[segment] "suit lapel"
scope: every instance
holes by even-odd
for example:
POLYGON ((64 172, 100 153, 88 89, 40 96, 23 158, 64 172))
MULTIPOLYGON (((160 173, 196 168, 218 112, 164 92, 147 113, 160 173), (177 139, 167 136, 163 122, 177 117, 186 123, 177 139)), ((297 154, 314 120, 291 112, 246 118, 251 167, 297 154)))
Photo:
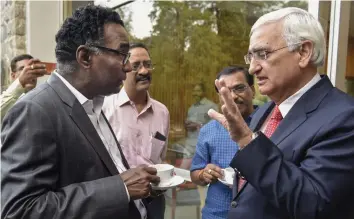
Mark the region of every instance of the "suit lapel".
MULTIPOLYGON (((282 141, 304 123, 308 117, 308 114, 316 110, 318 106, 323 99, 327 94, 333 87, 333 86, 327 76, 322 76, 321 80, 311 88, 298 100, 285 117, 281 122, 273 134, 270 139, 274 142, 275 145, 279 145, 282 141)), ((254 116, 251 123, 250 128, 255 131, 259 131, 263 124, 266 120, 269 114, 275 106, 274 102, 270 102, 265 105, 260 109, 257 112, 254 116)), ((237 181, 236 184, 236 194, 235 198, 241 193, 248 183, 247 181, 242 187, 238 193, 237 190, 237 181)), ((234 178, 238 180, 238 176, 234 178)))
POLYGON ((257 110, 257 112, 253 115, 252 120, 250 124, 250 129, 254 131, 254 132, 259 131, 265 121, 275 105, 273 101, 266 103, 264 106, 257 110))
POLYGON ((101 160, 105 165, 109 171, 112 175, 115 175, 119 173, 114 163, 96 130, 93 125, 91 121, 87 115, 85 110, 84 109, 78 101, 75 101, 72 111, 70 115, 76 124, 89 142, 90 142, 94 149, 101 159, 101 160))
POLYGON ((315 110, 323 99, 327 94, 333 87, 327 76, 322 76, 321 80, 316 84, 309 90, 298 100, 285 117, 281 122, 278 127, 273 134, 270 139, 274 142, 275 145, 279 145, 282 141, 299 127, 307 120, 309 113, 315 110))
POLYGON ((97 153, 101 160, 108 170, 112 175, 117 175, 118 171, 102 141, 84 109, 79 102, 72 93, 61 80, 59 77, 54 74, 52 74, 47 83, 52 87, 66 105, 69 106, 68 112, 75 123, 97 153))

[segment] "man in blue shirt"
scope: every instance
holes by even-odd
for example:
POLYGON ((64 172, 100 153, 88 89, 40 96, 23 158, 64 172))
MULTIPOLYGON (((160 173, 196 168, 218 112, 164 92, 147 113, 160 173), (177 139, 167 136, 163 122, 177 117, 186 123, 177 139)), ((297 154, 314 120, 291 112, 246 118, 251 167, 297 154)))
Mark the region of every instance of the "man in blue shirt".
MULTIPOLYGON (((217 179, 222 177, 222 168, 227 168, 238 148, 234 141, 230 138, 229 133, 219 122, 213 120, 202 127, 199 135, 195 154, 193 158, 191 169, 191 178, 194 183, 204 186, 210 184, 207 194, 205 205, 202 211, 202 219, 222 219, 227 218, 227 215, 232 198, 232 189, 218 181, 217 179)), ((231 92, 233 98, 247 124, 251 121, 251 117, 255 110, 255 107, 251 104, 255 93, 253 76, 251 76, 246 68, 235 66, 225 68, 217 75, 217 79, 223 78, 231 92)), ((221 104, 223 104, 221 97, 220 100, 221 104)), ((214 89, 218 92, 217 88, 214 89)))

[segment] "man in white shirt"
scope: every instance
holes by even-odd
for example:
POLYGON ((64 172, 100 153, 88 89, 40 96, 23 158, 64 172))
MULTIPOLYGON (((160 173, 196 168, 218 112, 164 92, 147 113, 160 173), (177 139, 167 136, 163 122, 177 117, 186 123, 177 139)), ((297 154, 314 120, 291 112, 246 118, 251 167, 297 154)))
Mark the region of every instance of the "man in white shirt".
POLYGON ((47 74, 45 65, 40 63, 38 59, 34 59, 31 55, 27 54, 23 54, 13 58, 11 61, 11 79, 13 80, 12 84, 8 88, 8 89, 1 94, 1 122, 6 113, 15 103, 20 96, 36 87, 37 82, 37 78, 47 74))
POLYGON ((327 76, 320 76, 316 69, 324 63, 326 46, 323 30, 319 22, 307 11, 297 8, 284 8, 264 15, 258 19, 251 29, 249 50, 245 57, 246 64, 250 64, 249 72, 255 75, 260 93, 269 96, 272 101, 259 109, 253 117, 249 129, 244 121, 223 80, 215 81, 225 103, 222 107, 223 115, 211 110, 208 114, 226 127, 231 137, 240 148, 229 165, 237 172, 234 183, 234 198, 230 205, 229 218, 276 219, 294 218, 305 219, 330 219, 334 218, 349 219, 354 218, 354 210, 352 206, 354 198, 354 98, 334 88, 327 76))

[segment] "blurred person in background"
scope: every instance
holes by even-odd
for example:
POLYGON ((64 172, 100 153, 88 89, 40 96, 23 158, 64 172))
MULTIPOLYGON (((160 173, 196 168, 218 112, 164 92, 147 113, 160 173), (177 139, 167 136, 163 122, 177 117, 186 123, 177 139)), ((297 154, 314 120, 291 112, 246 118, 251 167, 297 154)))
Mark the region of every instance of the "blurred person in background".
POLYGON ((11 60, 11 78, 13 82, 11 84, 1 95, 1 122, 9 109, 13 106, 20 96, 36 87, 37 82, 37 78, 47 74, 46 67, 45 65, 40 63, 39 59, 34 59, 31 55, 27 54, 23 54, 15 57, 11 60))
POLYGON ((203 125, 210 121, 210 119, 207 113, 209 109, 213 109, 218 111, 218 105, 205 97, 205 88, 204 84, 200 82, 200 83, 195 84, 192 91, 192 95, 195 101, 195 102, 188 110, 187 117, 184 124, 187 133, 186 137, 172 145, 173 149, 180 152, 178 156, 183 158, 182 163, 178 165, 179 167, 190 170, 191 160, 194 155, 198 138, 199 132, 203 125))

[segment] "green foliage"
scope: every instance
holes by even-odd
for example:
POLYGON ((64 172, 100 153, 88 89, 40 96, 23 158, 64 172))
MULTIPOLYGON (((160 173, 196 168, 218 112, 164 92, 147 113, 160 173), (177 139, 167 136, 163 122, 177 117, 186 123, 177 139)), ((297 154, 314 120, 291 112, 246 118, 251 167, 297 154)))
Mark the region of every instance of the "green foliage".
MULTIPOLYGON (((206 96, 218 103, 217 95, 214 90, 214 82, 216 74, 224 67, 230 65, 245 65, 243 56, 247 53, 248 47, 250 29, 254 22, 263 14, 280 8, 292 6, 307 9, 307 1, 257 1, 253 2, 247 1, 243 2, 237 1, 154 1, 152 10, 149 16, 153 25, 152 35, 143 39, 137 39, 132 35, 134 41, 140 41, 146 43, 149 48, 155 68, 153 75, 154 79, 152 92, 154 97, 167 105, 169 109, 177 106, 183 106, 182 114, 185 114, 186 109, 193 103, 188 93, 192 88, 193 84, 203 81, 206 88, 206 96), (172 91, 173 95, 166 95, 172 91)), ((263 102, 268 100, 258 94, 256 102, 263 102)), ((181 110, 175 113, 181 114, 181 110)), ((179 115, 170 115, 173 117, 179 115)))

